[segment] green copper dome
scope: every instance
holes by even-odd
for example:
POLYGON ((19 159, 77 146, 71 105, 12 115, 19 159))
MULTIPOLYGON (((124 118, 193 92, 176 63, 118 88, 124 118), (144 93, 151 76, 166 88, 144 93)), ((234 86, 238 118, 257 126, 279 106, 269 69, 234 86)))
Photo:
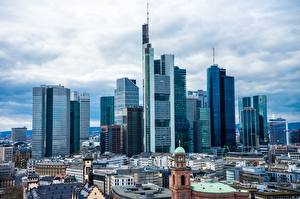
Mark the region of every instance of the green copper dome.
POLYGON ((184 148, 180 147, 178 147, 176 148, 174 153, 177 154, 181 154, 185 153, 185 152, 184 148))
POLYGON ((228 185, 219 182, 215 182, 211 180, 207 180, 199 183, 193 184, 192 183, 191 188, 192 190, 197 192, 212 193, 217 193, 219 194, 224 193, 228 193, 237 192, 237 190, 233 188, 228 185))

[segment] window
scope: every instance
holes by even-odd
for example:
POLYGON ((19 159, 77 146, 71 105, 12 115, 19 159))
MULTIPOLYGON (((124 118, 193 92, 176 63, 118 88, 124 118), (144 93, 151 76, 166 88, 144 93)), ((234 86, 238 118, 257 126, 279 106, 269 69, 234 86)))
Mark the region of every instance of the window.
POLYGON ((183 174, 181 177, 181 185, 185 185, 185 176, 183 174))
POLYGON ((173 175, 173 185, 175 185, 175 175, 173 175))

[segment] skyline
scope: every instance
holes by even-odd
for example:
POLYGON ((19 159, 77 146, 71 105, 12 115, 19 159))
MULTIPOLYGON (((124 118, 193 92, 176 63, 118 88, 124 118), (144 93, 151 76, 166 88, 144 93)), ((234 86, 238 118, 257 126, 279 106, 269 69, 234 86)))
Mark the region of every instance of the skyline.
MULTIPOLYGON (((43 2, 13 5, 17 1, 2 1, 0 5, 0 23, 4 30, 0 34, 0 73, 0 130, 9 130, 13 127, 26 126, 31 130, 32 87, 44 84, 60 84, 74 91, 89 92, 91 96, 91 126, 99 125, 100 96, 107 95, 113 95, 117 78, 127 77, 137 79, 137 85, 142 89, 141 31, 140 25, 146 22, 146 1, 132 1, 128 2, 118 1, 105 2, 103 7, 85 3, 80 6, 78 1, 71 5, 64 2, 57 7, 58 3, 43 2), (98 27, 94 26, 100 24, 104 26, 98 27)), ((300 9, 300 3, 289 1, 282 2, 272 5, 271 0, 267 3, 232 1, 238 4, 231 8, 226 1, 191 1, 188 5, 183 1, 165 1, 163 2, 150 2, 150 38, 155 50, 156 59, 160 54, 171 53, 175 54, 175 64, 187 70, 187 90, 206 89, 206 70, 212 63, 212 48, 216 47, 216 63, 227 71, 228 75, 235 77, 236 108, 237 110, 237 97, 264 94, 268 96, 268 108, 269 116, 275 113, 290 121, 300 121, 300 91, 295 89, 300 82, 299 78, 300 72, 299 68, 300 48, 297 44, 300 40, 300 26, 297 22, 300 18, 297 13, 300 9), (176 9, 177 13, 163 11, 167 7, 172 10, 176 9)), ((140 104, 142 101, 142 92, 140 92, 140 104)))

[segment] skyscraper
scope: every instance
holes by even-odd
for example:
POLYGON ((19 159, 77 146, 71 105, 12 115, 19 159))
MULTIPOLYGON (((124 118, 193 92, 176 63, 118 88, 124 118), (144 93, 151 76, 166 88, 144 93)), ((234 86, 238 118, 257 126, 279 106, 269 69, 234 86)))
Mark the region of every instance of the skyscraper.
POLYGON ((139 89, 136 84, 136 80, 132 79, 124 78, 120 78, 122 79, 117 79, 114 100, 115 100, 114 104, 115 120, 114 118, 115 124, 121 125, 123 121, 122 117, 123 109, 127 107, 135 107, 139 106, 139 89))
POLYGON ((33 125, 32 136, 32 154, 33 158, 41 158, 45 156, 47 157, 61 155, 68 155, 70 151, 70 90, 60 85, 58 86, 42 86, 33 88, 33 112, 32 121, 33 125))
POLYGON ((179 139, 182 146, 189 151, 187 152, 192 152, 191 149, 190 144, 192 144, 193 140, 194 139, 189 139, 188 135, 189 125, 186 114, 186 69, 182 69, 175 65, 174 70, 174 92, 175 120, 175 146, 178 147, 179 145, 179 139))
POLYGON ((142 29, 142 54, 143 76, 143 95, 144 117, 144 142, 145 152, 155 152, 155 117, 154 94, 154 50, 149 42, 149 22, 147 19, 147 24, 143 24, 142 29))
POLYGON ((80 145, 80 105, 78 97, 77 92, 72 92, 71 96, 70 107, 70 153, 72 154, 76 154, 78 151, 79 153, 80 145))
POLYGON ((287 145, 287 135, 286 137, 287 131, 287 124, 285 119, 281 118, 276 118, 278 119, 270 119, 269 122, 270 141, 270 144, 273 145, 287 145))
POLYGON ((207 106, 207 95, 206 91, 200 90, 196 91, 188 91, 187 104, 187 118, 190 124, 189 135, 193 141, 192 145, 190 142, 189 147, 193 146, 193 152, 199 153, 204 152, 209 152, 211 147, 211 142, 210 119, 210 112, 208 107, 207 106))
POLYGON ((101 126, 107 125, 111 125, 114 124, 114 96, 102 96, 100 99, 100 112, 101 122, 101 126))
POLYGON ((243 149, 244 149, 247 151, 249 151, 258 147, 259 145, 258 125, 258 121, 257 116, 256 109, 252 108, 248 106, 249 107, 244 107, 240 113, 241 117, 240 115, 242 125, 241 128, 241 136, 240 134, 241 141, 243 145, 243 149))
POLYGON ((23 141, 21 142, 26 142, 27 138, 26 136, 27 130, 27 128, 25 127, 22 127, 18 128, 12 128, 11 135, 11 136, 13 142, 18 142, 23 141))
POLYGON ((80 140, 83 141, 88 140, 89 138, 90 117, 90 97, 88 93, 83 93, 79 95, 80 111, 80 140))
POLYGON ((149 40, 149 17, 147 17, 147 24, 142 25, 142 53, 143 75, 143 85, 144 127, 144 134, 145 152, 173 152, 175 149, 175 145, 174 102, 174 55, 168 54, 162 55, 160 60, 154 61, 154 51, 149 40))
POLYGON ((244 110, 243 109, 248 107, 252 107, 251 97, 239 97, 238 102, 239 119, 240 128, 242 128, 243 124, 242 123, 242 113, 240 113, 244 110))
POLYGON ((256 95, 258 96, 253 96, 253 108, 255 108, 257 112, 258 116, 257 115, 258 121, 258 125, 259 140, 260 144, 265 144, 269 142, 268 128, 267 111, 267 96, 265 95, 256 95))
POLYGON ((141 153, 142 151, 143 153, 143 108, 141 107, 128 107, 123 109, 123 123, 122 128, 123 144, 124 152, 127 156, 131 157, 132 155, 136 155, 141 153))
POLYGON ((231 148, 235 148, 236 144, 235 139, 235 106, 234 83, 234 77, 228 76, 226 74, 226 70, 218 67, 219 66, 215 64, 207 69, 207 84, 208 102, 208 106, 211 112, 210 117, 211 115, 210 123, 211 121, 211 138, 213 147, 224 147, 225 145, 231 148))
POLYGON ((169 54, 161 55, 160 64, 160 73, 154 75, 154 80, 155 88, 154 86, 155 100, 155 134, 150 135, 155 141, 151 143, 151 147, 153 151, 158 152, 173 152, 175 149, 175 122, 174 91, 174 55, 169 54))

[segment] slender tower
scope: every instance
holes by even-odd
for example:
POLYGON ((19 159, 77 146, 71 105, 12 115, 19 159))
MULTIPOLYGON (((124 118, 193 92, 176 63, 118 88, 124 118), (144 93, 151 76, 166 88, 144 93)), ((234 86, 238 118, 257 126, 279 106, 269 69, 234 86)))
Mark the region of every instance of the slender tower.
POLYGON ((155 123, 154 115, 155 117, 154 98, 154 51, 149 40, 149 4, 147 4, 147 23, 142 25, 142 55, 143 77, 143 95, 144 117, 144 148, 145 152, 155 152, 155 123))

